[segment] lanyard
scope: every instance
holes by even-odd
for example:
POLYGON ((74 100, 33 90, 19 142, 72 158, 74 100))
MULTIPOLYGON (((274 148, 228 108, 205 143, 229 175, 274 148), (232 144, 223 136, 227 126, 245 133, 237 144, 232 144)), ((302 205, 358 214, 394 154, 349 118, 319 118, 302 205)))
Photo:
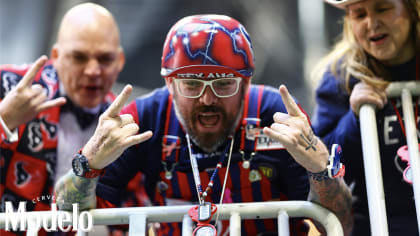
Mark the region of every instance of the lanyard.
MULTIPOLYGON (((403 122, 402 117, 399 111, 396 106, 396 104, 395 102, 391 100, 391 103, 394 109, 399 121, 400 126, 404 135, 405 136, 406 136, 404 123, 403 122)), ((416 56, 416 80, 420 80, 420 70, 419 66, 420 60, 418 56, 416 56)), ((416 129, 418 129, 418 124, 417 126, 418 118, 418 101, 419 99, 417 97, 416 102, 415 113, 415 117, 416 129)))
MULTIPOLYGON (((198 196, 199 202, 200 204, 204 204, 205 198, 207 197, 209 190, 211 190, 213 186, 215 177, 216 177, 219 170, 221 167, 227 155, 229 160, 230 160, 232 152, 233 142, 233 138, 231 137, 230 145, 227 145, 220 158, 218 164, 217 162, 216 168, 213 172, 211 176, 210 180, 204 192, 201 183, 198 166, 196 156, 192 151, 192 149, 190 139, 188 134, 186 134, 186 136, 190 158, 191 165, 195 184, 198 196), (227 153, 229 149, 229 156, 227 153)), ((228 170, 226 170, 226 175, 228 174, 228 170)), ((222 197, 223 195, 223 191, 221 196, 222 197)))
MULTIPOLYGON (((400 126, 404 135, 405 136, 406 136, 404 123, 403 122, 402 117, 394 101, 391 101, 391 103, 395 111, 399 121, 400 126)), ((418 117, 418 99, 416 99, 415 116, 416 129, 418 129, 417 121, 418 117)))

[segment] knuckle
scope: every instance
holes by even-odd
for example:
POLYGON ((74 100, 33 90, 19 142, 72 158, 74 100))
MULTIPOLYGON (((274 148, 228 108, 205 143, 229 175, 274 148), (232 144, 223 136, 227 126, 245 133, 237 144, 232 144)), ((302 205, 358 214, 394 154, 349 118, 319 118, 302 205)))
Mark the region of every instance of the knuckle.
POLYGON ((301 132, 296 129, 294 129, 290 131, 291 136, 293 140, 291 141, 296 142, 297 142, 298 138, 299 137, 300 137, 301 132))
POLYGON ((280 124, 276 123, 274 123, 270 126, 272 130, 276 131, 280 128, 280 124))
POLYGON ((302 118, 298 118, 300 119, 296 119, 294 122, 294 123, 297 128, 302 128, 303 126, 303 122, 302 118))
POLYGON ((130 114, 128 114, 128 118, 130 123, 134 123, 134 119, 132 115, 130 114))
POLYGON ((103 129, 104 129, 109 131, 114 130, 117 125, 115 124, 117 123, 107 119, 102 119, 102 125, 103 129))
POLYGON ((34 108, 35 108, 39 105, 38 104, 34 99, 30 100, 29 101, 29 107, 34 108))
POLYGON ((132 129, 132 135, 134 135, 138 133, 139 129, 140 128, 136 125, 134 123, 131 129, 132 129))
POLYGON ((297 147, 299 143, 298 140, 298 138, 294 135, 292 135, 291 139, 290 137, 290 142, 292 146, 297 147))
POLYGON ((47 96, 43 91, 40 95, 41 101, 44 102, 47 100, 47 96))
POLYGON ((23 93, 25 91, 25 87, 21 86, 20 82, 14 89, 15 91, 19 93, 23 93))
POLYGON ((127 135, 131 135, 137 133, 139 129, 138 125, 134 123, 129 123, 131 124, 128 124, 123 128, 128 131, 129 134, 127 135))
POLYGON ((107 116, 106 113, 102 113, 99 117, 99 121, 102 122, 106 119, 107 116))

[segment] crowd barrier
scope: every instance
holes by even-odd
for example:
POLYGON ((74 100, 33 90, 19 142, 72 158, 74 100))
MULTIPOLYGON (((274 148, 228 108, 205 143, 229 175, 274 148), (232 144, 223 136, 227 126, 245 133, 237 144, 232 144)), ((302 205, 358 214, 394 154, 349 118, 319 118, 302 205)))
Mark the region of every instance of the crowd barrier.
MULTIPOLYGON (((322 224, 329 236, 342 236, 343 232, 342 227, 337 217, 330 211, 316 204, 306 201, 274 201, 272 202, 235 203, 225 204, 217 208, 220 213, 219 219, 224 220, 229 220, 230 224, 229 231, 229 235, 233 236, 237 236, 241 234, 241 220, 248 219, 262 219, 277 218, 278 222, 278 235, 282 236, 286 236, 290 235, 289 228, 289 217, 298 217, 311 218, 322 224)), ((108 225, 129 224, 129 236, 138 236, 147 235, 147 223, 156 222, 182 222, 182 236, 191 236, 193 231, 193 223, 187 212, 193 205, 186 205, 182 206, 166 206, 144 207, 93 209, 88 212, 92 215, 94 225, 108 225)), ((40 212, 27 212, 27 214, 45 214, 46 217, 50 217, 47 222, 51 225, 51 212, 48 211, 40 212)), ((6 221, 6 213, 0 213, 0 229, 4 229, 6 221)), ((30 236, 37 235, 37 229, 35 230, 28 230, 27 235, 30 236)), ((79 231, 77 236, 85 236, 89 233, 79 231)), ((59 215, 65 213, 61 211, 57 211, 59 215)))
MULTIPOLYGON (((377 236, 388 236, 388 226, 386 213, 385 198, 383 187, 382 171, 381 167, 375 109, 374 105, 366 104, 361 106, 359 115, 365 170, 369 167, 369 171, 365 171, 366 185, 369 208, 369 214, 371 226, 371 234, 377 236)), ((420 160, 416 124, 413 108, 412 95, 416 96, 420 96, 420 81, 411 81, 409 82, 393 82, 387 89, 387 93, 389 98, 401 97, 405 129, 410 160, 411 171, 413 178, 413 188, 417 217, 418 226, 420 232, 420 160)))

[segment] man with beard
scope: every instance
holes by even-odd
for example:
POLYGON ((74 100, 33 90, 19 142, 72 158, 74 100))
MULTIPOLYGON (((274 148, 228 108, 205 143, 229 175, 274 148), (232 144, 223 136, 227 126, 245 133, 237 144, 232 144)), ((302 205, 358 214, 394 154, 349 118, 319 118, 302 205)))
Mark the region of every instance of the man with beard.
MULTIPOLYGON (((254 57, 249 36, 241 24, 228 16, 214 15, 198 15, 184 18, 174 25, 168 33, 163 49, 161 73, 167 86, 156 90, 147 96, 141 97, 122 109, 131 91, 131 87, 127 86, 102 116, 94 135, 73 160, 73 169, 56 184, 57 203, 61 209, 71 210, 71 204, 77 201, 83 209, 115 206, 119 204, 119 197, 128 181, 139 171, 145 175, 146 190, 153 205, 169 205, 175 201, 199 202, 204 207, 207 202, 216 203, 223 197, 222 202, 249 202, 279 200, 306 200, 310 195, 310 200, 320 204, 336 213, 344 228, 345 234, 349 233, 352 226, 351 207, 351 194, 341 177, 342 172, 334 176, 326 176, 329 153, 323 143, 314 136, 306 115, 298 106, 284 86, 280 86, 279 92, 267 86, 257 86, 249 84, 254 70, 254 57), (227 176, 226 190, 223 194, 223 180, 227 176)), ((249 220, 242 226, 242 235, 273 232, 277 229, 275 220, 249 220)), ((179 224, 160 224, 159 233, 165 235, 180 235, 179 224)), ((292 231, 299 235, 306 235, 307 229, 301 225, 302 220, 293 220, 292 231)))

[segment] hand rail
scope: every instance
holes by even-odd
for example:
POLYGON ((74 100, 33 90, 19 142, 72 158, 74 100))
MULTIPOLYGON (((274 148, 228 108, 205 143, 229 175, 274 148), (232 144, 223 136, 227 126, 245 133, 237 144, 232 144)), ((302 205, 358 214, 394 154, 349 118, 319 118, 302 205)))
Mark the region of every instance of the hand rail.
POLYGON ((379 236, 389 236, 386 212, 385 197, 383 187, 383 182, 381 164, 380 158, 376 120, 375 107, 369 103, 361 106, 359 114, 362 145, 363 153, 363 157, 365 169, 366 187, 367 193, 369 213, 371 228, 371 234, 379 236), (367 166, 369 168, 369 172, 366 171, 367 166))
MULTIPOLYGON (((294 217, 306 217, 311 218, 322 224, 326 230, 327 234, 333 236, 343 236, 343 230, 337 217, 330 211, 316 204, 306 201, 273 201, 271 202, 263 202, 241 203, 224 204, 217 210, 220 212, 219 219, 225 220, 230 219, 231 224, 236 226, 230 228, 231 235, 240 235, 240 220, 247 219, 262 219, 277 218, 279 221, 279 227, 284 224, 285 220, 289 221, 287 216, 294 217)), ((93 225, 106 225, 129 224, 129 235, 146 235, 146 229, 145 224, 148 222, 183 222, 183 231, 183 235, 191 235, 192 228, 189 224, 191 223, 191 219, 185 216, 192 205, 188 206, 167 206, 145 207, 114 208, 98 209, 89 210, 93 218, 93 225), (135 228, 131 225, 135 222, 135 228), (185 228, 184 224, 188 224, 185 228)), ((5 228, 6 213, 0 213, 0 229, 5 228)), ((47 214, 51 215, 49 211, 27 212, 29 214, 47 214)), ((288 231, 283 230, 279 231, 279 235, 288 235, 288 231)), ((64 212, 57 211, 58 215, 64 212)), ((51 217, 48 222, 51 224, 51 217)))
MULTIPOLYGON (((375 107, 370 104, 365 104, 361 106, 359 113, 364 165, 369 167, 369 172, 365 172, 366 184, 369 208, 369 212, 371 227, 371 231, 372 235, 386 236, 389 235, 386 215, 385 198, 383 187, 382 171, 381 167, 376 120, 375 107)), ((420 95, 420 81, 411 81, 407 82, 393 82, 387 89, 387 93, 388 97, 392 98, 401 96, 406 134, 411 166, 413 175, 413 186, 419 231, 420 231, 420 163, 416 124, 414 117, 411 93, 415 95, 420 95)))
POLYGON ((404 123, 408 148, 410 159, 411 172, 413 176, 413 188, 417 217, 417 224, 420 233, 420 163, 419 146, 417 132, 417 127, 415 118, 413 110, 413 106, 411 92, 415 95, 420 95, 420 81, 411 82, 407 82, 402 85, 395 83, 395 85, 389 88, 389 92, 400 91, 403 109, 404 123))

